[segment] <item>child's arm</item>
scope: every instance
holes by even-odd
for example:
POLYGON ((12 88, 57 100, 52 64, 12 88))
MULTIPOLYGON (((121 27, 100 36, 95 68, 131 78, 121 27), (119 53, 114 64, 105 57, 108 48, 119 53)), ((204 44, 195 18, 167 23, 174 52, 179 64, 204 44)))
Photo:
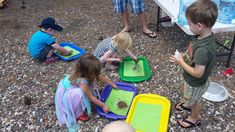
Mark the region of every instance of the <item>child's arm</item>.
POLYGON ((51 45, 54 49, 59 51, 63 53, 65 55, 70 55, 72 52, 72 50, 69 50, 65 49, 57 44, 58 43, 55 43, 51 45))
POLYGON ((195 64, 195 67, 192 67, 186 63, 185 62, 183 59, 182 55, 180 54, 179 58, 175 58, 175 57, 173 54, 170 58, 170 62, 176 63, 177 64, 181 66, 186 72, 190 74, 196 78, 201 78, 204 73, 205 69, 205 66, 197 64, 195 64))
POLYGON ((113 51, 111 50, 109 50, 99 59, 103 62, 111 62, 116 61, 120 62, 121 60, 121 58, 111 58, 111 56, 113 53, 113 51))
POLYGON ((105 83, 111 86, 113 87, 111 88, 114 88, 119 89, 117 85, 113 83, 110 79, 105 76, 101 74, 98 76, 99 80, 100 80, 105 83))
POLYGON ((124 51, 136 62, 134 63, 138 63, 138 58, 134 55, 133 54, 129 49, 125 49, 124 51))
POLYGON ((91 102, 97 105, 102 108, 104 112, 109 112, 109 109, 107 105, 99 100, 94 96, 93 95, 88 86, 89 85, 83 84, 79 84, 79 85, 81 88, 85 93, 91 102))

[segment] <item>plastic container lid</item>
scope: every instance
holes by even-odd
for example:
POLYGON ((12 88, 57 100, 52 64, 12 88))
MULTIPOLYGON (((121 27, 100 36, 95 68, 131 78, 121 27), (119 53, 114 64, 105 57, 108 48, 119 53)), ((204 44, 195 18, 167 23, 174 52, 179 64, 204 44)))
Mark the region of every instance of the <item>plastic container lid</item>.
POLYGON ((208 89, 204 95, 202 97, 210 101, 216 102, 220 102, 225 100, 227 99, 229 94, 225 87, 224 87, 221 85, 215 82, 210 82, 209 88, 208 89))

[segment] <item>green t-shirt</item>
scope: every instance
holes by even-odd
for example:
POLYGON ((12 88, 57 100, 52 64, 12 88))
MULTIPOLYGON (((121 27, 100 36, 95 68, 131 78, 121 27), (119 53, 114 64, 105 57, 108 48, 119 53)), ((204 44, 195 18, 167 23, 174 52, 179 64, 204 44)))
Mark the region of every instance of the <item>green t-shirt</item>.
POLYGON ((195 67, 195 64, 197 64, 205 66, 205 70, 203 76, 200 78, 196 78, 191 75, 185 71, 183 72, 183 76, 185 80, 190 86, 197 87, 204 85, 208 79, 211 73, 212 69, 216 62, 216 45, 215 36, 213 34, 205 38, 201 39, 194 38, 192 41, 192 47, 193 51, 191 60, 189 65, 193 67, 195 67))

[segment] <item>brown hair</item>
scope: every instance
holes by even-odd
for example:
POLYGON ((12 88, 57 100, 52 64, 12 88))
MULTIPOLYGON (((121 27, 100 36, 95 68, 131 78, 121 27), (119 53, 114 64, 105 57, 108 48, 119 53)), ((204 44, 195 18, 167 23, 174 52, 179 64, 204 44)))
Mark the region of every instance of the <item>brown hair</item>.
POLYGON ((101 64, 99 60, 92 54, 86 54, 82 56, 81 56, 75 66, 74 70, 70 76, 69 79, 72 82, 74 82, 80 77, 86 78, 89 82, 93 82, 97 77, 98 79, 98 76, 100 73, 102 65, 101 64))
POLYGON ((216 5, 213 1, 209 0, 197 0, 197 1, 191 4, 186 10, 186 17, 192 21, 192 23, 196 24, 199 23, 203 24, 207 27, 211 28, 215 23, 218 15, 218 9, 216 5))
POLYGON ((127 32, 121 32, 112 37, 112 39, 116 47, 121 50, 124 50, 130 47, 131 47, 132 43, 132 40, 130 36, 127 32))

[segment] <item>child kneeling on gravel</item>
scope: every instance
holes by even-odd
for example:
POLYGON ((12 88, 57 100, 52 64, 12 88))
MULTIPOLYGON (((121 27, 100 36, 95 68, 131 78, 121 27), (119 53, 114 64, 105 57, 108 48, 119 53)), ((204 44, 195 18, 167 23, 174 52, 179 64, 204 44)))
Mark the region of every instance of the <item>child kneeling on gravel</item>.
POLYGON ((53 57, 52 57, 54 49, 60 52, 62 54, 66 56, 67 55, 69 55, 73 52, 69 50, 67 50, 57 44, 55 39, 52 35, 56 32, 54 31, 62 31, 63 29, 61 26, 56 23, 54 18, 49 17, 45 19, 44 19, 39 26, 40 28, 40 30, 39 30, 33 34, 29 42, 28 47, 28 51, 32 57, 34 59, 46 62, 47 63, 52 63, 56 61, 57 60, 53 57))
POLYGON ((104 63, 106 68, 109 69, 113 70, 117 68, 113 65, 110 64, 113 62, 121 62, 122 60, 121 58, 117 56, 118 49, 126 52, 129 56, 133 58, 133 59, 136 63, 138 62, 138 58, 134 55, 132 53, 128 48, 130 48, 132 44, 132 40, 130 36, 127 32, 121 32, 111 37, 113 38, 109 37, 101 41, 97 46, 94 52, 92 53, 103 63, 104 63))
POLYGON ((104 112, 109 112, 109 109, 107 105, 98 99, 94 96, 92 91, 93 91, 92 83, 97 79, 98 79, 107 84, 108 84, 114 88, 117 88, 116 84, 115 84, 110 80, 100 73, 102 65, 99 61, 94 55, 90 54, 85 54, 79 58, 76 64, 73 72, 69 75, 64 77, 60 82, 57 89, 55 97, 56 114, 60 125, 65 125, 69 128, 69 132, 74 132, 80 129, 79 128, 79 127, 76 120, 80 120, 84 121, 88 120, 88 115, 92 114, 91 113, 91 106, 90 101, 96 105, 100 107, 101 107, 104 112))

